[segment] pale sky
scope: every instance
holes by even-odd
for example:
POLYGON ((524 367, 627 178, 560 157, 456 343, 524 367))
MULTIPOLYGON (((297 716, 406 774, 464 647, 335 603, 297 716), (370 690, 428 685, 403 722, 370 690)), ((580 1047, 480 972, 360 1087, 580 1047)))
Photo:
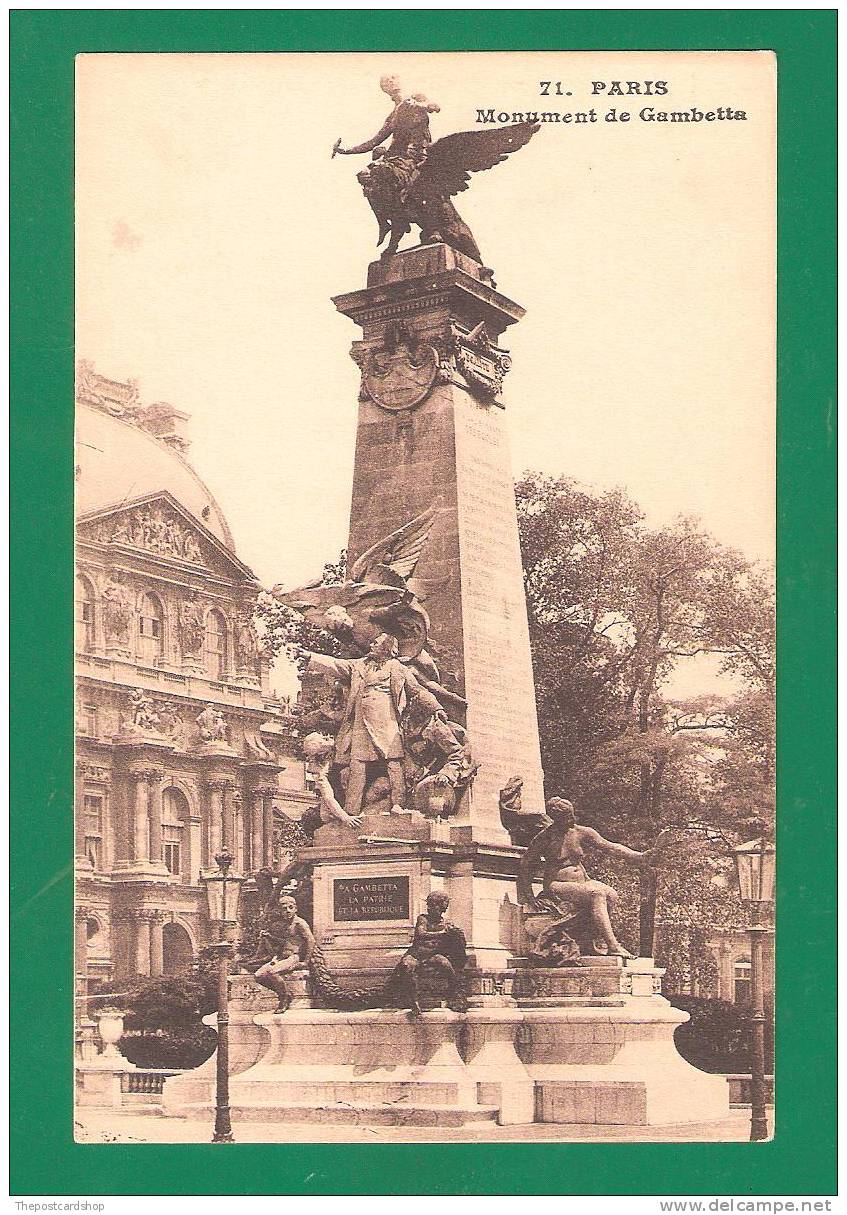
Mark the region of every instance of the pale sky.
POLYGON ((682 513, 697 515, 716 538, 754 558, 772 559, 774 546, 774 351, 775 63, 768 53, 542 53, 521 54, 83 55, 77 59, 77 353, 107 377, 139 379, 142 401, 168 401, 191 415, 191 460, 223 506, 241 555, 265 585, 312 579, 347 541, 359 374, 347 352, 360 331, 336 312, 329 297, 361 287, 375 250, 376 224, 354 177, 367 157, 329 157, 337 136, 349 145, 373 136, 392 107, 378 87, 379 75, 396 71, 406 93, 424 92, 442 107, 432 120, 433 138, 475 126, 476 109, 596 111, 596 124, 545 124, 527 147, 474 181, 457 201, 504 293, 527 308, 527 316, 506 335, 514 364, 505 385, 514 472, 533 468, 600 487, 623 486, 658 525, 682 513), (748 120, 677 124, 639 121, 644 105, 660 110, 745 110, 748 120), (590 82, 668 80, 667 96, 591 97, 590 82), (540 80, 560 81, 573 96, 539 96, 540 80), (628 125, 603 120, 612 105, 633 114, 628 125))

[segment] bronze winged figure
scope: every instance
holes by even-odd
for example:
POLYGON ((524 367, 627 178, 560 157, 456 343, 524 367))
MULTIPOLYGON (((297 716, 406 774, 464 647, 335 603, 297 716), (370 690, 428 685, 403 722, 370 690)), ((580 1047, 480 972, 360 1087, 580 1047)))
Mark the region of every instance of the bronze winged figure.
MULTIPOLYGON (((337 140, 332 156, 372 152, 371 164, 357 176, 379 224, 378 246, 389 236, 382 257, 396 253, 401 239, 415 225, 420 228, 422 244, 444 242, 483 265, 482 257, 470 228, 461 218, 451 200, 454 195, 469 188, 472 173, 490 169, 526 143, 539 128, 537 123, 523 122, 501 127, 456 133, 432 142, 428 116, 440 108, 419 93, 405 98, 396 77, 383 77, 379 86, 394 100, 394 108, 375 137, 351 148, 343 148, 337 140)), ((483 267, 488 278, 492 272, 483 267)))

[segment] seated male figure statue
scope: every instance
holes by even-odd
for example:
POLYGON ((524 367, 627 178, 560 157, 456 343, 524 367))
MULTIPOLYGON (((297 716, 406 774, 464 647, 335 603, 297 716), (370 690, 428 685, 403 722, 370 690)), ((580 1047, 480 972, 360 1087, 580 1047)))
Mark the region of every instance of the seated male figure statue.
POLYGON ((414 1016, 420 1015, 419 990, 422 973, 438 979, 445 985, 448 1007, 457 1012, 467 1011, 468 1004, 461 990, 461 973, 467 961, 466 942, 463 931, 444 918, 450 899, 444 892, 436 891, 429 894, 426 901, 426 913, 419 916, 416 921, 412 945, 399 963, 395 974, 400 993, 414 1016))
POLYGON ((271 907, 264 916, 264 925, 259 935, 259 948, 272 955, 255 973, 255 978, 258 983, 272 991, 278 996, 278 1012, 284 1012, 291 1004, 291 994, 284 976, 290 973, 298 966, 309 961, 315 946, 315 940, 309 925, 297 915, 297 903, 291 895, 282 895, 275 906, 271 907))

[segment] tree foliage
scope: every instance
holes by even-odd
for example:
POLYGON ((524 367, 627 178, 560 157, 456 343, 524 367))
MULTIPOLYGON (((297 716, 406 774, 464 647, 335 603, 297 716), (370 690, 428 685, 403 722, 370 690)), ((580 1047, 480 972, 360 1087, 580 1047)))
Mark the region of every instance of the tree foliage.
MULTIPOLYGON (((650 528, 638 507, 621 490, 592 492, 567 479, 528 474, 517 484, 517 502, 547 794, 559 791, 576 801, 584 821, 637 847, 673 840, 662 861, 658 913, 666 942, 678 939, 686 951, 699 930, 739 922, 739 908, 732 889, 728 849, 740 838, 749 838, 773 815, 774 606, 771 573, 721 544, 686 517, 659 529, 650 528), (667 686, 682 667, 704 653, 714 655, 737 691, 732 699, 704 696, 681 701, 670 696, 667 686)), ((632 878, 606 863, 598 867, 622 892, 619 914, 635 936, 632 878)))
MULTIPOLYGON (((334 656, 340 655, 340 646, 333 634, 315 627, 297 613, 268 592, 261 592, 257 600, 255 616, 263 648, 269 658, 281 654, 287 647, 296 646, 334 656)), ((320 585, 332 585, 343 582, 346 576, 346 550, 342 550, 336 561, 326 563, 318 581, 320 585)))
POLYGON ((101 986, 88 1002, 92 1010, 114 1005, 124 1010, 124 1034, 119 1049, 130 1062, 142 1067, 169 1068, 192 1068, 203 1062, 215 1049, 217 1038, 215 1030, 203 1024, 202 1019, 217 1009, 217 976, 214 961, 203 950, 191 970, 179 975, 156 977, 135 975, 101 986))

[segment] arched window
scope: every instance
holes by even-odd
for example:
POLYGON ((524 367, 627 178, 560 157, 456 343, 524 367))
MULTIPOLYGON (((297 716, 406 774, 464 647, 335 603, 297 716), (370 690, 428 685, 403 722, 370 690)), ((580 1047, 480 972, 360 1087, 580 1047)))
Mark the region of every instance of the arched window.
POLYGON ((175 922, 164 923, 163 930, 163 973, 168 976, 183 973, 191 967, 193 960, 193 952, 192 943, 188 933, 183 926, 175 922))
POLYGON ((145 594, 142 599, 139 611, 139 648, 141 660, 154 664, 162 656, 164 649, 164 614, 161 604, 156 596, 149 594, 145 594))
POLYGON ((746 959, 739 959, 733 965, 733 1000, 737 1004, 750 1006, 751 1001, 751 962, 746 959))
POLYGON ((225 675, 228 665, 226 623, 222 614, 215 609, 211 609, 206 617, 204 649, 205 668, 208 674, 214 679, 220 679, 225 675))
POLYGON ((86 578, 77 576, 75 585, 76 593, 75 636, 76 649, 87 653, 94 648, 95 638, 94 632, 95 626, 95 606, 94 593, 91 585, 86 578))
POLYGON ((163 819, 162 823, 163 855, 165 866, 171 874, 185 880, 184 875, 187 871, 188 858, 186 854, 186 833, 185 829, 189 816, 188 803, 183 793, 175 787, 169 787, 163 790, 163 819))

